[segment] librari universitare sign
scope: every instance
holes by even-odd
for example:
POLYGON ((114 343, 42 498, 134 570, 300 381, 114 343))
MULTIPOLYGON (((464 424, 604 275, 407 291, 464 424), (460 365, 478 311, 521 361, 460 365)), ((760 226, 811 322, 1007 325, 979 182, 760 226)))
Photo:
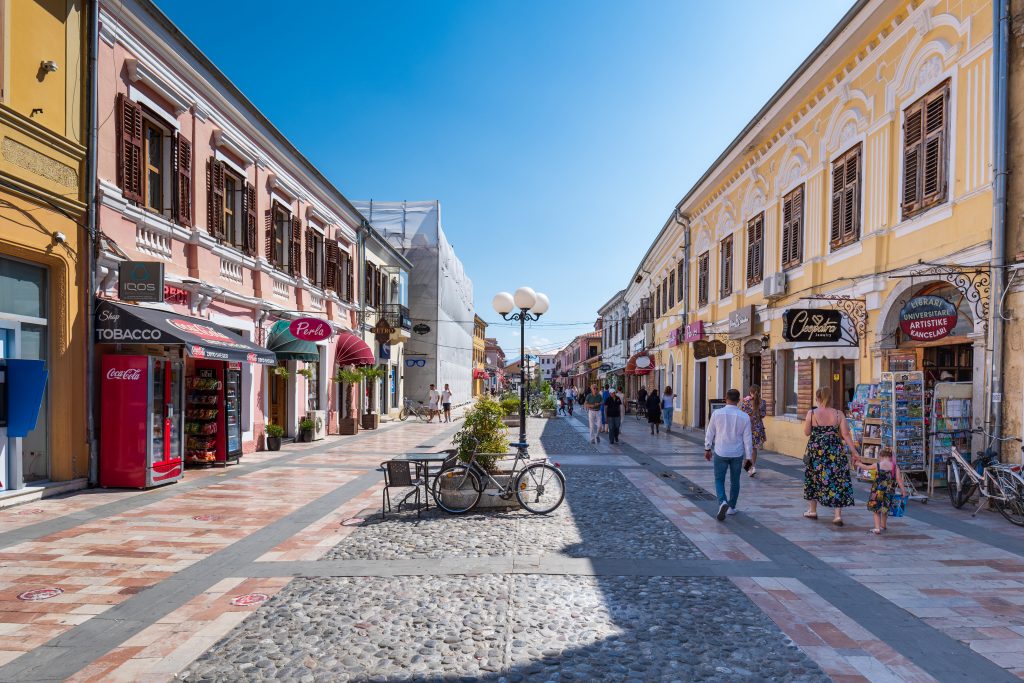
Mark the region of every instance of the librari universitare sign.
POLYGON ((931 295, 913 297, 902 307, 899 318, 901 331, 914 341, 928 341, 941 339, 949 335, 956 326, 958 318, 957 309, 953 304, 943 297, 931 295))
POLYGON ((783 337, 785 341, 794 342, 832 343, 840 341, 842 334, 842 323, 843 313, 837 310, 825 309, 789 309, 783 313, 783 337))

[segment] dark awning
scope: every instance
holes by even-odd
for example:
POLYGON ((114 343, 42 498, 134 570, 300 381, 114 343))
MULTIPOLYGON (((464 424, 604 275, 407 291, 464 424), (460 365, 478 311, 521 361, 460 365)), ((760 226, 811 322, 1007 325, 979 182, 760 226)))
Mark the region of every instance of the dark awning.
POLYGON ((315 343, 297 339, 290 331, 290 323, 280 319, 272 325, 267 341, 267 349, 275 353, 278 360, 284 361, 289 360, 298 360, 317 363, 320 359, 320 355, 315 343))
POLYGON ((102 300, 98 300, 96 308, 96 343, 153 344, 183 344, 191 357, 215 360, 256 363, 272 365, 277 363, 275 354, 246 340, 239 335, 222 326, 208 320, 177 314, 163 310, 102 300))

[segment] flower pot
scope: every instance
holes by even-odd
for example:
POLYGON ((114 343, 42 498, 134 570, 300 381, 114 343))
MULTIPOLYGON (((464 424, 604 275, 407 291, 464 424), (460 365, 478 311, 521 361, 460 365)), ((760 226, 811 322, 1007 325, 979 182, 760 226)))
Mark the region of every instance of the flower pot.
POLYGON ((272 451, 279 451, 281 447, 281 437, 277 437, 267 436, 266 441, 267 450, 272 451))
POLYGON ((546 418, 556 418, 556 410, 552 409, 545 409, 541 411, 541 417, 546 418))
POLYGON ((312 442, 313 438, 313 430, 301 430, 299 440, 306 443, 312 442))
POLYGON ((354 435, 359 433, 359 419, 354 417, 347 417, 339 419, 339 434, 344 435, 354 435))
POLYGON ((377 429, 379 425, 379 415, 375 413, 370 413, 362 415, 362 428, 370 430, 377 429))

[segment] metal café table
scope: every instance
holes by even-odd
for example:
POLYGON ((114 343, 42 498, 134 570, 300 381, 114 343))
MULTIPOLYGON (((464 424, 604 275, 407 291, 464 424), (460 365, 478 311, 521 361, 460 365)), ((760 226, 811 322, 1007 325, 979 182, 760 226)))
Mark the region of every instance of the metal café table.
MULTIPOLYGON (((440 465, 451 456, 447 453, 431 453, 411 452, 392 458, 395 460, 402 460, 419 463, 422 463, 423 469, 422 473, 424 492, 424 509, 429 508, 429 498, 430 494, 429 485, 429 469, 432 464, 440 465)), ((405 496, 402 502, 406 501, 411 493, 405 496)))

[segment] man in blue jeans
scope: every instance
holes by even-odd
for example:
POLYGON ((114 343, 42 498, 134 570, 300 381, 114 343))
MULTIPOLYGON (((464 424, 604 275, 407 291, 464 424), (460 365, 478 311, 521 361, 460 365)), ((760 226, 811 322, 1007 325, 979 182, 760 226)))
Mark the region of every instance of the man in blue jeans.
POLYGON ((709 420, 705 438, 705 458, 710 461, 714 454, 714 472, 716 493, 719 501, 718 520, 723 522, 727 514, 735 515, 740 485, 740 476, 744 458, 750 459, 752 455, 752 433, 750 417, 737 406, 741 395, 737 389, 729 389, 726 393, 726 406, 713 412, 709 420), (725 477, 727 470, 730 476, 730 493, 727 500, 725 493, 725 477))

